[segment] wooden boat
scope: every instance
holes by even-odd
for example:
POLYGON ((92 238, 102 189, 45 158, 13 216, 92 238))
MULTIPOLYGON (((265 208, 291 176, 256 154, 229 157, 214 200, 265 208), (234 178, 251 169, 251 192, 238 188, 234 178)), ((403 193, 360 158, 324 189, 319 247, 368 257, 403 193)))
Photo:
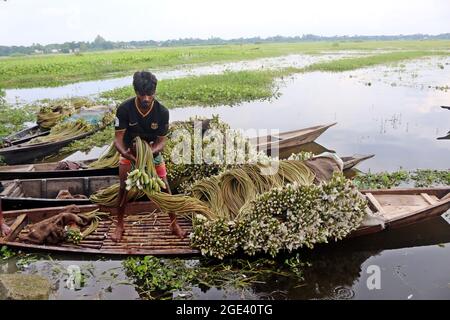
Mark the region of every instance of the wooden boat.
MULTIPOLYGON (((102 176, 80 177, 52 178, 44 179, 17 179, 3 184, 5 188, 0 194, 2 198, 2 205, 4 210, 13 210, 52 207, 62 206, 72 204, 80 205, 92 203, 87 199, 55 199, 61 190, 67 190, 73 195, 83 195, 88 197, 97 191, 118 182, 117 171, 115 175, 102 176)), ((357 155, 352 157, 343 157, 344 163, 344 170, 349 170, 362 161, 373 157, 373 155, 365 156, 357 155)), ((77 172, 83 172, 83 170, 77 170, 77 172)))
POLYGON ((8 136, 2 139, 3 146, 4 145, 9 146, 21 144, 27 142, 32 139, 38 137, 43 136, 49 134, 50 130, 49 129, 45 130, 42 129, 37 125, 34 126, 26 129, 24 129, 18 132, 8 136))
POLYGON ((365 160, 373 158, 376 155, 372 154, 370 155, 355 155, 348 157, 341 157, 341 158, 344 163, 343 171, 348 170, 354 167, 358 164, 365 160))
MULTIPOLYGON (((42 178, 65 177, 101 176, 118 174, 118 168, 100 169, 63 170, 56 170, 58 162, 35 164, 29 164, 6 166, 0 167, 0 181, 19 179, 35 179, 42 178)), ((259 149, 263 149, 271 146, 275 148, 275 139, 279 144, 279 150, 280 158, 286 157, 295 152, 295 148, 312 142, 325 131, 336 123, 318 126, 282 133, 277 138, 270 136, 259 139, 261 142, 258 146, 259 149), (271 140, 272 144, 268 147, 267 140, 271 140)), ((258 138, 251 139, 251 141, 258 144, 258 138)), ((94 160, 84 161, 86 165, 94 160)))
POLYGON ((450 110, 450 106, 441 106, 441 108, 445 109, 450 110))
POLYGON ((290 131, 281 133, 277 135, 270 135, 262 137, 256 137, 249 140, 256 146, 258 151, 264 151, 270 156, 274 151, 278 151, 279 154, 285 149, 286 149, 312 142, 316 139, 329 128, 337 124, 338 123, 333 123, 325 125, 320 125, 298 130, 290 131))
POLYGON ((372 226, 362 227, 352 233, 349 237, 355 237, 375 233, 387 229, 393 229, 416 223, 429 218, 442 214, 450 209, 450 187, 444 187, 442 188, 428 188, 406 189, 370 190, 366 190, 362 191, 369 202, 370 209, 377 215, 385 219, 384 224, 380 224, 372 226))
POLYGON ((450 131, 449 131, 446 136, 439 137, 436 139, 441 140, 449 140, 450 138, 450 131))
MULTIPOLYGON (((118 168, 89 169, 69 170, 56 170, 59 162, 54 162, 50 163, 43 163, 29 164, 6 166, 0 166, 0 181, 19 179, 36 179, 47 178, 70 177, 82 177, 95 176, 118 175, 118 168)), ((81 167, 86 167, 95 160, 89 160, 87 161, 80 161, 81 167)))
MULTIPOLYGON (((53 216, 63 211, 65 207, 23 210, 4 212, 5 221, 10 225, 12 231, 10 235, 0 240, 0 244, 5 244, 11 247, 26 249, 89 254, 120 255, 188 255, 199 254, 199 251, 191 247, 188 238, 181 239, 171 234, 169 227, 169 218, 160 212, 152 202, 136 202, 129 205, 125 222, 125 232, 122 241, 115 243, 110 238, 115 229, 114 219, 117 213, 115 208, 103 208, 96 205, 79 206, 80 212, 88 212, 96 209, 111 213, 111 219, 103 219, 94 233, 87 237, 78 245, 66 243, 59 245, 37 245, 20 242, 18 236, 27 224, 32 224, 53 216)), ((367 227, 361 227, 349 235, 350 238, 372 234, 420 222, 442 214, 450 209, 450 187, 445 188, 427 189, 368 190, 362 192, 369 201, 369 205, 374 212, 384 219, 384 223, 367 227)), ((188 232, 192 231, 192 225, 187 218, 179 217, 179 224, 188 232)))
POLYGON ((85 138, 89 136, 102 129, 101 127, 95 129, 85 133, 59 141, 55 142, 45 143, 40 143, 28 145, 19 144, 4 148, 0 149, 0 156, 5 163, 9 164, 20 164, 32 162, 43 158, 58 151, 59 150, 74 141, 85 138))
POLYGON ((63 206, 72 204, 81 205, 91 204, 90 199, 57 199, 57 195, 61 190, 65 190, 69 191, 71 195, 82 195, 87 197, 101 189, 106 188, 114 184, 119 182, 118 176, 96 176, 92 177, 80 177, 60 178, 40 179, 18 180, 10 181, 7 183, 3 183, 4 189, 0 194, 2 201, 2 206, 3 210, 14 210, 63 206))

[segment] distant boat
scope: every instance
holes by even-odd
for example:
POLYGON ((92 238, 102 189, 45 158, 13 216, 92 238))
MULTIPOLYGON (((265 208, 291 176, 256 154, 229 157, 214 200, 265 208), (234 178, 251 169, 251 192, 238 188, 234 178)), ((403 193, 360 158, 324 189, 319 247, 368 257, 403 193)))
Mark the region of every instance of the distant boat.
POLYGON ((250 139, 250 142, 254 144, 257 148, 257 150, 266 151, 270 155, 272 150, 277 150, 281 154, 283 150, 302 145, 309 143, 314 141, 329 128, 337 124, 337 122, 325 125, 320 125, 297 130, 285 132, 283 132, 277 135, 270 135, 257 137, 250 139))

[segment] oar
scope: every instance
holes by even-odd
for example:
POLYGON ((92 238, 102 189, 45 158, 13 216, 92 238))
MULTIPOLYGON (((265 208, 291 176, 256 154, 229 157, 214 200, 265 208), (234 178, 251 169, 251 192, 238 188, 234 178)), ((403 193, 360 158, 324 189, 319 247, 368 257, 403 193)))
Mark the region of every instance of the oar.
POLYGON ((450 106, 442 106, 440 107, 448 110, 450 110, 450 106))

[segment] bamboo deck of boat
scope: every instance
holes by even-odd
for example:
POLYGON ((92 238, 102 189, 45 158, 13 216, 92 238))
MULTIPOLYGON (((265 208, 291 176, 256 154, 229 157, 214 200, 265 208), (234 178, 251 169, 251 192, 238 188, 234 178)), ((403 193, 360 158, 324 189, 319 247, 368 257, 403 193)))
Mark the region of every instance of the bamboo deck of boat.
MULTIPOLYGON (((115 209, 101 208, 101 212, 112 212, 111 219, 103 219, 96 231, 81 241, 79 245, 65 243, 57 246, 28 244, 18 241, 18 235, 25 230, 23 225, 34 223, 50 217, 64 210, 64 207, 26 210, 28 222, 21 222, 23 211, 17 211, 5 212, 5 218, 12 226, 12 234, 4 240, 8 246, 27 249, 61 252, 73 252, 112 255, 188 255, 199 254, 199 251, 191 248, 189 237, 181 239, 170 232, 170 222, 168 216, 156 210, 156 207, 149 202, 137 202, 129 205, 125 219, 125 232, 122 240, 116 244, 110 237, 114 233, 116 220, 115 209), (19 221, 16 225, 11 221, 19 221)), ((190 221, 179 216, 178 221, 183 229, 189 233, 193 230, 190 221)), ((100 207, 96 205, 79 206, 82 212, 88 212, 100 207)))
MULTIPOLYGON (((103 212, 107 211, 111 213, 112 219, 103 219, 95 232, 83 240, 79 245, 69 244, 64 244, 57 246, 28 244, 19 241, 18 236, 24 229, 25 225, 41 221, 63 211, 64 207, 54 208, 23 210, 5 212, 6 222, 11 226, 12 232, 9 237, 0 240, 0 244, 4 243, 12 247, 61 252, 69 252, 110 255, 196 255, 200 252, 191 246, 189 238, 180 239, 171 233, 168 217, 157 210, 151 202, 136 202, 129 205, 125 222, 125 232, 122 241, 116 243, 112 241, 110 237, 115 230, 114 218, 117 210, 109 208, 99 208, 103 212)), ((366 196, 369 202, 369 206, 374 213, 384 218, 385 223, 359 228, 347 237, 352 238, 376 233, 393 228, 398 228, 429 219, 442 214, 450 209, 450 187, 443 188, 405 189, 379 190, 370 190, 362 191, 366 196)), ((188 219, 179 216, 179 222, 182 228, 190 233, 193 227, 188 219)), ((81 212, 88 212, 100 207, 96 205, 79 206, 81 212)))

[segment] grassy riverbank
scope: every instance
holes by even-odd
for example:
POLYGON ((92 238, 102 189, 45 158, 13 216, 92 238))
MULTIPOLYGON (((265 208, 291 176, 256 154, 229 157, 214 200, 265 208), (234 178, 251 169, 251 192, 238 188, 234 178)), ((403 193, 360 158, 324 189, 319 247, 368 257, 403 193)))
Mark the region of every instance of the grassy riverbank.
POLYGON ((21 88, 45 86, 55 86, 82 81, 115 77, 130 74, 133 70, 146 69, 158 69, 171 68, 182 65, 192 65, 203 63, 224 62, 246 60, 268 57, 273 57, 297 53, 316 54, 323 52, 331 52, 351 50, 380 50, 397 51, 401 50, 418 51, 450 50, 450 41, 372 41, 368 42, 314 42, 294 43, 210 46, 160 48, 152 48, 139 50, 113 51, 91 53, 16 57, 0 58, 0 87, 7 88, 21 88))

